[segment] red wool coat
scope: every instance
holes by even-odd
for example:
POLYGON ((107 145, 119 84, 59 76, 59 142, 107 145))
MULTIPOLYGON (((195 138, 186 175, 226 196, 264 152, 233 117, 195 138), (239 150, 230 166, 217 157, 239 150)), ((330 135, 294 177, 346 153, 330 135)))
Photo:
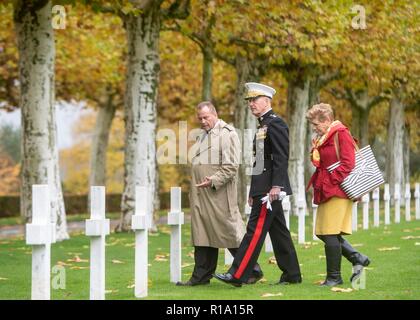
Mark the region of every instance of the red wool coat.
POLYGON ((328 201, 331 197, 348 198, 340 186, 340 184, 349 174, 355 166, 355 149, 353 139, 348 129, 344 127, 337 129, 341 165, 332 172, 330 174, 327 169, 330 165, 338 161, 336 150, 334 144, 334 137, 336 133, 327 138, 323 144, 319 147, 320 161, 320 167, 318 167, 309 181, 308 188, 312 185, 314 189, 314 203, 318 204, 328 201))

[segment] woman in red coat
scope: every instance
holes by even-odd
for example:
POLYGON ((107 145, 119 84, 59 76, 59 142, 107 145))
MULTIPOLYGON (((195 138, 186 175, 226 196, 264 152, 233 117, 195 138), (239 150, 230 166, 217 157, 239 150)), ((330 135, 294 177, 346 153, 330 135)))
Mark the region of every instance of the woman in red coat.
POLYGON ((348 198, 340 186, 341 182, 346 178, 355 166, 355 142, 348 129, 339 121, 334 119, 331 105, 321 103, 313 106, 308 110, 306 117, 311 124, 316 135, 312 145, 311 160, 316 169, 309 183, 308 187, 312 186, 314 190, 314 203, 318 205, 315 229, 315 234, 324 242, 327 266, 327 277, 321 286, 333 286, 343 283, 341 276, 341 254, 353 264, 353 272, 350 281, 354 281, 359 277, 364 267, 370 263, 369 259, 355 250, 341 235, 346 234, 351 234, 352 201, 348 198), (340 165, 330 173, 326 168, 340 160, 340 165))

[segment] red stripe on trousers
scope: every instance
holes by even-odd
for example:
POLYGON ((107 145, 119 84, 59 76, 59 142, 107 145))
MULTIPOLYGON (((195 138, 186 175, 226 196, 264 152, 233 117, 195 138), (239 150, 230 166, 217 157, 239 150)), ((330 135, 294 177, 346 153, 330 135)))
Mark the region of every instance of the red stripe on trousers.
POLYGON ((262 204, 262 206, 259 217, 257 223, 256 229, 253 236, 248 248, 237 270, 234 275, 234 278, 239 279, 242 275, 245 269, 248 264, 251 257, 260 238, 264 224, 267 212, 267 208, 266 204, 262 204))

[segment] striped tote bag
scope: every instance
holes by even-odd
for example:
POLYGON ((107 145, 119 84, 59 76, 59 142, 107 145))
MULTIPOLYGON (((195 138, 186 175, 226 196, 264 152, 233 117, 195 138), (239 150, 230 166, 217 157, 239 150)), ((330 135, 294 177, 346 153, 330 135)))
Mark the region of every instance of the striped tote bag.
MULTIPOLYGON (((355 145, 357 149, 355 156, 355 166, 351 172, 340 185, 343 190, 350 199, 354 200, 359 198, 373 190, 385 182, 382 174, 378 166, 370 145, 364 147, 360 149, 355 145)), ((331 172, 340 165, 340 160, 327 168, 328 171, 331 172)), ((339 155, 337 148, 336 150, 339 155)))

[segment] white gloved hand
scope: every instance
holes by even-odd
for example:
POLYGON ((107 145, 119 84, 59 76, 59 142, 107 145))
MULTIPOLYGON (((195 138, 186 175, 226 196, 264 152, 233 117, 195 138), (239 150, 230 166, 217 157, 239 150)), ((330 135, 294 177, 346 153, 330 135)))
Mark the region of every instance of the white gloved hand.
MULTIPOLYGON (((270 202, 269 200, 269 196, 268 193, 265 197, 261 198, 261 200, 263 204, 267 203, 267 209, 270 209, 272 212, 272 207, 270 202)), ((286 192, 282 191, 279 194, 279 199, 277 200, 281 201, 287 196, 286 192)))
POLYGON ((271 204, 269 200, 269 196, 268 193, 265 197, 261 198, 262 204, 263 204, 267 203, 267 209, 272 210, 271 204))

